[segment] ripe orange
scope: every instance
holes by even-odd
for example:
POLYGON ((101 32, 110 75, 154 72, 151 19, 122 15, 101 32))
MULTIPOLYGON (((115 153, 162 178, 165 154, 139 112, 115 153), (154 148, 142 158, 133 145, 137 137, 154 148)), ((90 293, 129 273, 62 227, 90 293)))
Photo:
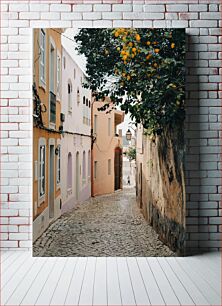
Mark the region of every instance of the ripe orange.
POLYGON ((140 41, 141 38, 139 34, 135 34, 137 35, 135 37, 136 41, 140 41))

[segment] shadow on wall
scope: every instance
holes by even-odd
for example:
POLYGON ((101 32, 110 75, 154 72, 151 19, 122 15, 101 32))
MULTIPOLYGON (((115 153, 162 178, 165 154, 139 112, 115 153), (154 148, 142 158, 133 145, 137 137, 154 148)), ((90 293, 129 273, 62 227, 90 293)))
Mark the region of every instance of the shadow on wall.
POLYGON ((198 59, 192 57, 198 53, 193 50, 194 46, 198 46, 198 44, 193 44, 193 37, 186 35, 187 43, 187 49, 185 65, 186 65, 186 104, 185 137, 185 145, 186 149, 185 158, 185 164, 184 166, 185 170, 186 192, 186 232, 185 251, 185 255, 190 255, 200 253, 199 244, 199 223, 200 219, 199 212, 199 207, 201 198, 200 189, 200 177, 201 173, 200 168, 200 115, 199 100, 200 96, 199 89, 199 77, 197 73, 197 68, 193 66, 193 61, 198 59), (192 49, 192 52, 188 52, 192 49), (192 68, 192 74, 190 72, 192 68))

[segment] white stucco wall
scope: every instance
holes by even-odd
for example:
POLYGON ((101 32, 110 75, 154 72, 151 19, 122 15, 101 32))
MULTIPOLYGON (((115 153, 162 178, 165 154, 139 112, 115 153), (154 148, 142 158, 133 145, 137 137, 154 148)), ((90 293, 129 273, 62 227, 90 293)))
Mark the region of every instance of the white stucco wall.
POLYGON ((135 187, 136 182, 135 181, 135 174, 136 176, 135 170, 136 168, 135 161, 129 161, 129 159, 127 157, 123 156, 123 187, 129 186, 131 187, 135 187), (128 185, 128 175, 130 178, 130 185, 128 185))
POLYGON ((63 124, 63 133, 61 141, 61 181, 62 203, 62 213, 87 199, 91 196, 91 159, 89 162, 89 158, 91 155, 91 140, 90 136, 91 128, 90 122, 91 116, 91 108, 83 104, 83 96, 91 102, 91 91, 82 87, 82 82, 84 79, 84 74, 65 49, 63 47, 62 54, 63 63, 62 68, 62 92, 63 102, 61 111, 65 116, 65 120, 63 124), (68 157, 69 151, 72 155, 72 188, 68 190, 68 157), (71 98, 72 112, 69 111, 68 100, 68 82, 71 82, 72 86, 71 98), (83 153, 85 151, 85 161, 86 177, 84 181, 83 177, 83 153), (79 103, 77 100, 77 89, 79 89, 79 103), (77 164, 77 151, 79 154, 79 164, 77 164), (83 119, 84 115, 88 120, 83 119), (64 64, 64 57, 65 59, 65 67, 64 64), (77 181, 79 182, 77 188, 77 181))

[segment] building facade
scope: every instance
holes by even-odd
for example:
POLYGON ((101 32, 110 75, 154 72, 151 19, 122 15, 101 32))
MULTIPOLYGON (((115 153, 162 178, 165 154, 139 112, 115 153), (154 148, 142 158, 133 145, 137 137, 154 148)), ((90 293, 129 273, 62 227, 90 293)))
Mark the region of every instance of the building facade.
POLYGON ((63 130, 61 140, 61 180, 62 202, 62 213, 72 208, 78 203, 80 203, 87 199, 91 196, 91 91, 83 87, 83 83, 85 82, 85 75, 72 58, 70 54, 62 47, 62 81, 63 79, 62 94, 64 103, 62 104, 63 130))
POLYGON ((61 56, 62 52, 61 43, 61 29, 35 29, 33 32, 33 240, 35 240, 41 235, 51 222, 60 216, 61 198, 61 133, 60 135, 61 125, 60 116, 62 100, 61 90, 62 86, 61 81, 61 56))
POLYGON ((117 131, 117 126, 124 121, 124 112, 112 109, 112 105, 105 111, 100 111, 97 109, 104 105, 104 103, 109 102, 110 104, 110 99, 106 98, 105 102, 95 101, 92 104, 92 124, 93 138, 92 163, 93 174, 92 181, 92 196, 112 193, 117 190, 122 188, 122 130, 117 131))

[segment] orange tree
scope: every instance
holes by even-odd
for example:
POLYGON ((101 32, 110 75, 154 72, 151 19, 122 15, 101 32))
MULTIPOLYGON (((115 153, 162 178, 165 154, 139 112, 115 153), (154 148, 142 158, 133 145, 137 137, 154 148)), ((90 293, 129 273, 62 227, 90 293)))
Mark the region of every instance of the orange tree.
MULTIPOLYGON (((185 33, 183 29, 135 29, 117 28, 115 29, 82 29, 75 37, 78 52, 85 55, 87 61, 86 68, 88 82, 85 86, 91 88, 97 100, 102 99, 106 96, 109 96, 115 105, 119 105, 126 113, 130 112, 131 118, 137 123, 142 123, 148 134, 156 135, 160 135, 165 128, 173 128, 182 124, 185 117, 184 103, 185 85, 185 33)), ((105 104, 100 110, 106 110, 109 106, 105 104)))

